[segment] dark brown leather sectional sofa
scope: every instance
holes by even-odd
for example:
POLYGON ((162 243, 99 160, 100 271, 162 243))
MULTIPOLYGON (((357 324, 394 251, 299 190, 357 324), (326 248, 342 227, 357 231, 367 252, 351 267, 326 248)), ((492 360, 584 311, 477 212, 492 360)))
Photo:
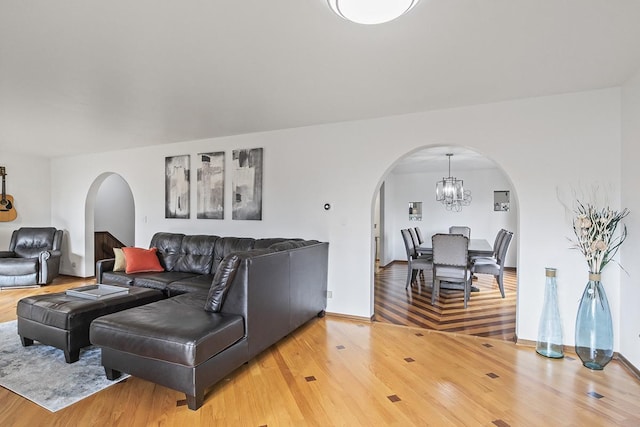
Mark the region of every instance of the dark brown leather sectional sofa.
POLYGON ((97 278, 101 283, 149 287, 162 290, 168 298, 150 304, 101 317, 91 323, 90 342, 102 348, 102 363, 109 378, 115 378, 124 372, 185 393, 189 409, 196 410, 202 405, 206 389, 271 345, 316 316, 323 316, 326 306, 328 243, 297 239, 254 239, 212 236, 189 236, 172 233, 156 233, 149 246, 158 248, 158 256, 165 271, 160 273, 135 273, 113 272, 113 259, 97 263, 97 278), (233 277, 219 312, 212 312, 204 310, 216 271, 230 257, 237 257, 233 277))

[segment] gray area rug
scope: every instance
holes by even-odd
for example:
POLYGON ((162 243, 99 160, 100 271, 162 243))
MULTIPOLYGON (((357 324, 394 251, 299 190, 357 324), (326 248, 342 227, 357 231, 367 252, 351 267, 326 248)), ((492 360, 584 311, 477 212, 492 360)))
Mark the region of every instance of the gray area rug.
POLYGON ((0 324, 0 385, 52 412, 55 412, 98 392, 128 377, 124 375, 115 381, 109 381, 106 377, 100 361, 100 349, 96 347, 88 347, 80 351, 80 361, 70 364, 66 364, 62 350, 43 345, 36 341, 32 346, 22 347, 17 331, 17 321, 5 322, 0 324))

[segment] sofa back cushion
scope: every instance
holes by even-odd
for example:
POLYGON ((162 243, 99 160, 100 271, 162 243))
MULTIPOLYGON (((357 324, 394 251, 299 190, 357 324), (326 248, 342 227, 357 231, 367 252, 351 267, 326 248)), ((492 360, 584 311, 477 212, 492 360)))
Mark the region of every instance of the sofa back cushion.
POLYGON ((161 265, 168 271, 172 271, 181 255, 181 246, 184 234, 175 233, 157 232, 152 238, 150 246, 157 248, 157 254, 161 265))
POLYGON ((56 228, 50 227, 41 227, 37 228, 23 227, 13 232, 11 246, 10 250, 13 250, 18 257, 29 258, 39 257, 40 252, 54 249, 54 240, 56 232, 56 228))
POLYGON ((278 242, 270 246, 269 249, 276 251, 284 251, 303 247, 319 243, 317 240, 309 240, 292 239, 281 242, 278 242))
POLYGON ((197 274, 214 274, 220 262, 232 252, 245 251, 253 248, 255 239, 251 238, 220 237, 215 235, 202 235, 188 236, 178 233, 157 232, 152 238, 150 246, 158 248, 158 257, 162 266, 167 271, 189 272, 197 274))
POLYGON ((227 256, 232 253, 249 251, 255 249, 267 249, 271 251, 282 251, 297 248, 318 242, 299 239, 279 238, 256 239, 250 238, 228 237, 221 237, 214 235, 196 235, 188 236, 178 233, 157 232, 152 239, 149 247, 157 248, 157 254, 161 264, 166 271, 187 272, 197 274, 215 274, 221 261, 227 256))
POLYGON ((281 238, 262 238, 260 239, 256 239, 253 249, 263 249, 268 248, 277 243, 293 240, 299 240, 301 239, 281 238))
POLYGON ((256 239, 250 238, 222 237, 215 242, 214 257, 211 269, 212 274, 216 272, 219 264, 228 255, 235 252, 243 252, 254 248, 255 240, 256 239))
POLYGON ((205 304, 204 309, 211 312, 219 312, 235 276, 240 262, 239 256, 234 254, 230 254, 221 261, 215 273, 205 304))
POLYGON ((212 270, 214 255, 215 243, 219 238, 218 236, 206 235, 191 235, 183 237, 179 255, 173 268, 172 271, 196 273, 197 274, 209 274, 212 270))

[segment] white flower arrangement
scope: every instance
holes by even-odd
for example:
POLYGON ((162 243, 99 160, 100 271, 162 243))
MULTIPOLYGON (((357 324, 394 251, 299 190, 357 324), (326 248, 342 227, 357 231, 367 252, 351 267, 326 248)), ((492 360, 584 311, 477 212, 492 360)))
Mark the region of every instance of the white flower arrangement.
POLYGON ((602 270, 614 257, 627 236, 626 226, 622 224, 621 234, 615 235, 616 229, 621 220, 629 214, 629 210, 625 208, 621 211, 615 211, 607 207, 599 209, 590 204, 584 204, 577 200, 574 216, 573 227, 576 239, 573 247, 578 250, 584 255, 588 265, 590 273, 600 274, 602 270))

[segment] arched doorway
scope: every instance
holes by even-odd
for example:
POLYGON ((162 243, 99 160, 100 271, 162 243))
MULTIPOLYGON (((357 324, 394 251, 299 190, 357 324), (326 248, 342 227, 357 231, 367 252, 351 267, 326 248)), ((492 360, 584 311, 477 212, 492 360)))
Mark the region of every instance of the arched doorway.
POLYGON ((386 172, 374 196, 374 233, 377 237, 380 270, 374 267, 374 315, 378 321, 488 336, 514 337, 516 327, 517 295, 517 251, 518 205, 514 186, 502 168, 482 154, 467 148, 456 146, 429 146, 412 151, 396 161, 386 172), (472 238, 486 239, 492 245, 498 231, 503 228, 515 232, 507 257, 508 276, 506 298, 502 299, 493 276, 480 275, 474 285, 479 292, 471 294, 477 300, 468 310, 457 309, 454 293, 451 300, 432 306, 430 302, 430 276, 420 286, 405 292, 406 268, 406 254, 400 229, 419 227, 426 240, 436 233, 447 232, 451 225, 466 225, 472 228, 472 238), (464 187, 471 192, 472 201, 459 212, 449 211, 435 198, 436 182, 449 176, 447 153, 453 153, 451 164, 451 175, 464 181, 464 187), (420 206, 420 215, 410 214, 410 208, 420 206), (507 194, 509 201, 496 204, 496 197, 504 198, 507 194), (447 316, 448 309, 456 310, 456 316, 447 316), (500 311, 482 307, 500 306, 500 311), (468 328, 473 321, 478 328, 468 328), (388 292, 381 292, 383 286, 387 286, 388 292), (496 325, 492 330, 490 324, 496 325))
POLYGON ((132 192, 126 180, 118 174, 110 172, 105 172, 95 179, 88 192, 85 205, 85 234, 86 271, 95 273, 95 232, 106 232, 110 234, 123 244, 131 247, 135 241, 135 205, 132 192))

